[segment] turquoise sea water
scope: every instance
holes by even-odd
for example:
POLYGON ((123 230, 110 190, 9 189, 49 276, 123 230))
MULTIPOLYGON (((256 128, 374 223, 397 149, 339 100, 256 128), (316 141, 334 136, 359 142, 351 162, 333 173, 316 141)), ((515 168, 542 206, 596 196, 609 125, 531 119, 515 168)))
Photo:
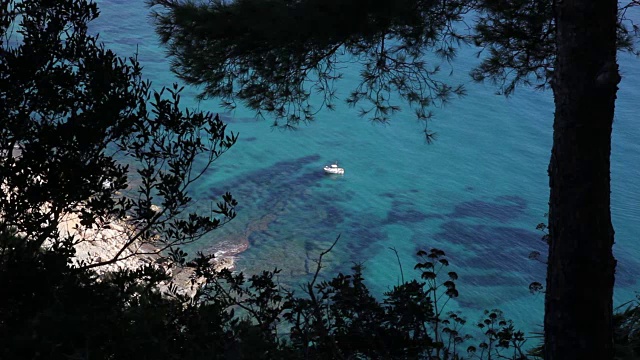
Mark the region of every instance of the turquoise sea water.
MULTIPOLYGON (((544 221, 548 197, 547 165, 551 147, 553 104, 551 94, 521 87, 511 99, 495 95, 493 86, 470 83, 467 73, 477 62, 472 48, 461 51, 448 82, 467 84, 468 96, 436 111, 436 119, 430 127, 440 135, 434 144, 426 145, 419 124, 407 110, 394 117, 388 125, 373 124, 357 116, 357 112, 339 103, 336 112, 322 111, 315 122, 290 133, 271 129, 269 121, 256 120, 250 112, 240 109, 225 115, 229 129, 240 134, 239 143, 215 163, 213 170, 193 190, 194 197, 203 208, 227 190, 239 200, 238 217, 222 230, 215 232, 191 250, 219 251, 249 245, 248 249, 237 256, 237 269, 250 273, 279 266, 283 285, 303 281, 316 264, 312 261, 340 234, 342 240, 326 258, 326 275, 348 270, 354 262, 365 262, 365 275, 373 292, 379 295, 399 280, 400 272, 392 247, 398 251, 406 276, 414 276, 415 251, 438 247, 446 251, 452 266, 459 274, 460 297, 453 307, 464 307, 469 320, 477 320, 483 309, 499 307, 522 328, 539 332, 543 314, 543 296, 529 294, 528 284, 533 281, 544 282, 545 265, 526 258, 531 250, 547 253, 535 225, 544 221), (346 170, 345 176, 324 176, 322 166, 337 159, 346 170)), ((612 211, 616 237, 615 254, 618 260, 615 302, 630 300, 640 287, 635 275, 640 274, 640 128, 636 111, 640 92, 640 59, 621 55, 622 82, 617 101, 612 153, 612 211)), ((131 56, 137 49, 147 77, 158 87, 177 81, 169 70, 169 61, 158 43, 144 2, 140 0, 98 0, 102 15, 92 26, 107 46, 122 56, 131 56)), ((196 89, 186 88, 182 98, 188 106, 214 112, 222 111, 215 100, 195 103, 196 89)), ((338 85, 345 95, 353 86, 359 69, 352 67, 345 69, 345 79, 338 85)))

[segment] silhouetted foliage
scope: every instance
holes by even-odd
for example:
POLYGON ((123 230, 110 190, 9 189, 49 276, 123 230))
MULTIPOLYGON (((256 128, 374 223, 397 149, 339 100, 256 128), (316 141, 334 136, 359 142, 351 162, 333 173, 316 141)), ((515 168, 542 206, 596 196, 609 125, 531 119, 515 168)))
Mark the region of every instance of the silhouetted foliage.
POLYGON ((223 197, 213 215, 188 211, 191 200, 187 188, 210 168, 210 164, 235 143, 236 135, 226 133, 226 126, 214 114, 181 110, 179 86, 152 92, 149 81, 143 80, 140 66, 135 57, 125 60, 99 44, 96 37, 87 32, 87 23, 98 16, 97 5, 84 1, 33 1, 17 2, 4 0, 0 7, 0 33, 3 37, 0 60, 0 182, 4 196, 0 196, 0 229, 12 229, 21 234, 34 252, 44 246, 55 247, 57 242, 91 241, 70 236, 59 227, 68 220, 74 220, 84 228, 100 229, 119 222, 129 224, 122 235, 126 240, 115 257, 83 265, 93 267, 115 262, 132 255, 124 251, 143 252, 142 244, 153 244, 155 254, 194 241, 234 217, 236 201, 228 194, 223 197))
POLYGON ((432 62, 422 57, 425 53, 434 52, 442 59, 449 60, 455 55, 456 46, 464 39, 454 26, 469 9, 467 1, 425 1, 413 0, 391 1, 263 1, 257 0, 196 2, 177 0, 149 0, 149 6, 158 6, 154 13, 161 41, 166 44, 172 57, 172 68, 180 78, 191 84, 202 85, 202 97, 220 97, 224 106, 234 108, 236 98, 259 113, 267 112, 288 126, 313 119, 318 104, 332 109, 336 94, 335 82, 342 77, 342 65, 356 62, 362 65, 359 84, 345 99, 350 106, 359 106, 360 114, 376 121, 386 121, 401 108, 394 99, 397 95, 413 107, 418 119, 425 120, 426 135, 431 134, 426 127, 426 120, 432 116, 428 107, 445 103, 453 97, 464 94, 463 86, 446 84, 437 75, 440 70, 439 62, 432 62), (314 107, 309 98, 315 92, 321 98, 314 107))
MULTIPOLYGON (((511 94, 519 83, 543 88, 550 82, 555 58, 555 24, 551 1, 515 0, 511 1, 473 0, 426 1, 420 0, 386 1, 314 1, 263 1, 259 0, 223 1, 147 0, 153 12, 161 41, 165 44, 172 59, 172 69, 183 81, 203 87, 200 98, 220 98, 224 107, 235 108, 237 99, 259 114, 266 112, 275 117, 275 126, 283 119, 286 127, 312 119, 319 106, 333 109, 336 98, 336 84, 342 76, 342 64, 361 63, 360 82, 344 99, 350 106, 360 106, 360 115, 379 121, 386 121, 401 108, 393 98, 398 97, 414 110, 418 119, 425 120, 425 131, 428 141, 433 133, 426 127, 426 121, 433 116, 429 108, 465 94, 463 86, 447 84, 439 74, 442 60, 451 61, 462 43, 479 45, 482 62, 471 74, 476 81, 490 80, 499 87, 499 93, 511 94), (315 104, 310 100, 313 93, 320 94, 315 104)), ((638 28, 626 15, 626 11, 637 3, 633 0, 619 10, 618 47, 635 53, 634 40, 638 28)))
MULTIPOLYGON (((552 81, 556 57, 556 20, 553 15, 553 1, 513 0, 482 0, 477 8, 479 15, 474 27, 475 32, 473 35, 474 43, 482 49, 477 53, 482 60, 481 64, 471 72, 473 80, 480 81, 489 80, 499 88, 498 93, 509 95, 513 93, 518 85, 533 86, 538 89, 548 88, 552 81)), ((626 14, 628 9, 639 4, 637 0, 621 3, 618 11, 617 46, 619 50, 637 54, 636 44, 638 35, 638 27, 626 14)))
MULTIPOLYGON (((196 268, 193 277, 205 276, 208 284, 199 290, 195 299, 179 295, 167 296, 158 292, 158 282, 166 279, 166 274, 150 266, 133 271, 123 270, 100 280, 90 269, 77 269, 67 263, 68 256, 48 249, 35 255, 25 247, 27 242, 14 235, 3 234, 0 238, 0 288, 9 289, 0 302, 0 334, 3 339, 0 355, 4 359, 46 359, 94 357, 100 359, 331 359, 460 359, 467 358, 489 359, 498 355, 511 359, 522 359, 523 336, 497 311, 487 312, 477 339, 463 333, 466 321, 459 313, 444 312, 446 301, 452 294, 446 280, 430 277, 433 282, 410 281, 396 286, 384 294, 381 301, 372 296, 366 287, 361 265, 354 265, 353 272, 315 283, 316 276, 304 287, 301 296, 276 284, 277 269, 246 278, 244 274, 213 270, 208 257, 201 254, 190 264, 196 268)), ((437 256, 421 263, 443 269, 444 252, 434 249, 428 253, 437 256)))
MULTIPOLYGON (((168 279, 165 273, 150 266, 131 271, 122 271, 100 280, 91 270, 81 269, 68 265, 68 254, 61 253, 60 249, 43 251, 33 254, 23 239, 1 235, 0 240, 0 288, 4 290, 0 303, 0 359, 64 359, 85 358, 108 359, 174 359, 225 358, 223 352, 239 340, 230 325, 231 316, 220 303, 198 304, 161 295, 157 289, 157 282, 168 279)), ((70 245, 65 250, 69 253, 74 252, 70 245)))
POLYGON ((614 339, 616 358, 623 360, 640 358, 640 297, 636 294, 636 299, 626 304, 619 306, 618 310, 623 309, 614 315, 613 319, 614 325, 614 339))
POLYGON ((317 276, 322 266, 322 258, 329 250, 320 255, 315 275, 309 282, 301 286, 302 295, 296 295, 294 291, 279 288, 273 280, 278 270, 253 276, 247 280, 243 274, 233 274, 227 270, 212 272, 205 257, 196 262, 201 265, 196 273, 205 276, 210 283, 199 293, 205 301, 228 304, 235 307, 255 324, 256 328, 269 334, 263 337, 276 344, 278 338, 286 338, 277 347, 294 358, 315 359, 329 358, 334 359, 461 359, 466 357, 487 359, 498 354, 511 359, 523 359, 524 334, 514 330, 513 325, 496 310, 485 313, 492 321, 489 328, 480 332, 477 339, 463 331, 467 321, 458 313, 445 311, 449 299, 459 296, 455 288, 456 272, 444 271, 449 264, 442 250, 432 249, 417 253, 421 260, 415 267, 425 281, 413 280, 402 283, 385 292, 382 299, 378 300, 369 293, 362 274, 363 266, 355 263, 350 274, 340 274, 329 280, 319 281, 317 276))
POLYGON ((97 5, 86 1, 22 1, 2 0, 0 4, 0 190, 0 334, 0 359, 109 358, 197 358, 214 354, 235 336, 223 327, 229 316, 216 304, 198 304, 173 300, 159 293, 157 284, 169 280, 165 272, 151 265, 114 273, 101 277, 89 269, 110 264, 143 253, 166 257, 165 249, 180 255, 179 246, 194 241, 233 218, 236 202, 228 193, 222 198, 213 214, 190 212, 189 186, 205 173, 215 159, 230 148, 237 139, 215 115, 181 109, 178 85, 155 92, 142 77, 141 67, 134 56, 126 61, 99 44, 96 36, 88 34, 87 23, 98 16, 97 5), (116 223, 125 224, 117 253, 111 258, 74 262, 75 246, 82 241, 107 241, 103 239, 77 236, 62 228, 68 219, 87 229, 104 230, 116 223))

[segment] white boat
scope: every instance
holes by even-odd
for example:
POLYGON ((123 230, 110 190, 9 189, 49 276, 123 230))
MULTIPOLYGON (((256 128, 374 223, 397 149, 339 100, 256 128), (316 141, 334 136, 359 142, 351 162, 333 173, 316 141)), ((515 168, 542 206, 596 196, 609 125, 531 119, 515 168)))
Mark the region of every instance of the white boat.
POLYGON ((334 164, 328 165, 324 167, 324 169, 325 173, 332 174, 344 174, 345 171, 344 168, 338 167, 338 163, 336 161, 334 164))

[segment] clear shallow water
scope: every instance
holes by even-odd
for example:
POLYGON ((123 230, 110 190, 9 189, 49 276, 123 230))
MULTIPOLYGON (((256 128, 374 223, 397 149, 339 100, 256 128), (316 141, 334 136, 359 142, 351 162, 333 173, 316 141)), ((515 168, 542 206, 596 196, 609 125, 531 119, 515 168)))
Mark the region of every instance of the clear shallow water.
MULTIPOLYGON (((509 99, 495 95, 493 86, 469 83, 467 72, 477 62, 471 49, 460 52, 450 82, 467 84, 468 96, 436 111, 437 118, 430 127, 440 134, 434 145, 425 145, 420 126, 408 110, 394 117, 389 125, 371 124, 341 103, 334 112, 322 111, 315 122, 294 132, 272 131, 269 121, 256 121, 251 113, 241 109, 225 115, 230 130, 241 133, 239 143, 215 163, 214 169, 192 190, 202 208, 228 190, 239 200, 238 218, 191 250, 218 250, 249 243, 249 249, 237 257, 237 269, 250 272, 277 267, 283 269, 280 282, 291 285, 303 280, 314 267, 313 259, 340 234, 341 239, 334 251, 327 256, 325 274, 347 271, 354 262, 364 262, 371 290, 378 295, 398 282, 400 273, 392 247, 398 250, 406 277, 414 276, 415 251, 437 247, 445 250, 459 278, 460 297, 453 307, 463 306, 470 321, 478 319, 483 309, 499 307, 522 328, 539 332, 543 314, 543 297, 528 294, 528 284, 533 281, 544 282, 544 266, 526 258, 530 251, 546 252, 535 225, 544 221, 548 197, 547 165, 551 147, 553 104, 551 93, 521 88, 509 99), (345 176, 324 176, 321 166, 337 159, 346 170, 345 176)), ((635 276, 640 273, 640 181, 640 128, 637 124, 637 100, 640 95, 640 64, 636 58, 622 56, 620 60, 623 77, 617 102, 612 151, 612 211, 616 237, 615 253, 618 260, 616 303, 631 299, 639 286, 635 276)), ((169 63, 157 41, 143 1, 98 0, 102 15, 92 26, 107 46, 122 56, 131 56, 137 49, 146 75, 158 88, 177 81, 169 70, 169 63)), ((221 110, 216 101, 193 102, 196 89, 187 88, 183 94, 184 105, 214 112, 221 110)), ((349 68, 339 86, 346 91, 352 88, 359 69, 349 68)))

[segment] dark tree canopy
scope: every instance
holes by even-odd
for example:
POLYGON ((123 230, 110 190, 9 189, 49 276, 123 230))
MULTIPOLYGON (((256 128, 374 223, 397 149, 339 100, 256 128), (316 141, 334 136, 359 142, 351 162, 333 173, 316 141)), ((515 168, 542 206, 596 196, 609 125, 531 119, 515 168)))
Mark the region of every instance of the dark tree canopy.
POLYGON ((189 186, 201 176, 217 158, 235 143, 236 135, 226 133, 226 126, 213 114, 181 110, 178 86, 157 92, 142 78, 140 66, 135 57, 124 60, 97 42, 97 37, 88 33, 86 24, 98 16, 97 5, 83 1, 3 1, 0 10, 0 34, 3 38, 0 61, 0 182, 3 194, 0 198, 0 230, 9 229, 23 235, 36 251, 44 244, 54 247, 56 243, 86 241, 60 232, 59 226, 67 219, 77 219, 82 227, 104 227, 119 221, 128 223, 126 241, 118 255, 86 266, 96 266, 123 258, 127 248, 153 242, 155 254, 194 241, 234 217, 235 200, 229 195, 223 198, 217 210, 222 219, 189 211, 189 186), (202 159, 201 165, 196 166, 197 159, 202 159))
POLYGON ((555 56, 555 31, 553 17, 553 6, 551 1, 535 1, 525 0, 499 1, 486 0, 479 11, 479 16, 475 25, 474 43, 482 48, 478 55, 482 57, 482 62, 477 68, 473 69, 471 74, 474 80, 479 81, 490 80, 499 87, 499 92, 511 94, 519 84, 544 87, 551 78, 555 56))
MULTIPOLYGON (((551 84, 556 57, 556 20, 553 15, 553 1, 512 0, 482 0, 476 8, 478 15, 472 36, 474 44, 482 48, 478 54, 482 60, 479 66, 471 71, 471 75, 474 80, 479 81, 489 80, 498 87, 498 92, 508 95, 514 92, 518 85, 534 86, 539 89, 545 89, 551 84)), ((627 16, 627 11, 638 4, 637 0, 621 5, 618 11, 617 38, 617 46, 619 50, 637 54, 636 45, 639 27, 627 16)))
POLYGON ((192 2, 177 0, 153 0, 148 3, 156 7, 154 13, 161 41, 167 45, 172 59, 172 69, 188 83, 202 86, 202 97, 220 97, 226 106, 233 107, 236 99, 258 112, 267 112, 290 125, 312 119, 317 105, 332 108, 336 95, 335 81, 342 76, 341 69, 344 64, 356 62, 362 65, 359 84, 345 100, 352 106, 360 106, 360 112, 374 120, 385 121, 401 108, 392 98, 397 94, 411 105, 420 120, 431 117, 428 107, 438 105, 464 93, 463 87, 445 83, 435 75, 439 72, 438 64, 422 57, 427 53, 434 53, 447 60, 451 59, 459 42, 465 40, 455 25, 469 9, 465 1, 402 0, 398 1, 314 1, 259 0, 192 2), (313 106, 310 96, 319 92, 320 100, 313 106))
MULTIPOLYGON (((480 65, 472 71, 472 78, 478 81, 489 80, 498 85, 499 93, 511 94, 518 84, 545 87, 551 79, 555 57, 555 26, 552 1, 512 0, 457 0, 435 1, 428 0, 376 1, 348 0, 315 1, 261 0, 221 1, 150 0, 161 41, 167 46, 172 63, 172 70, 187 83, 201 86, 201 98, 220 98, 225 106, 234 108, 237 100, 260 114, 266 112, 289 125, 312 119, 318 107, 326 106, 331 109, 336 99, 336 81, 342 77, 342 65, 357 63, 362 66, 359 85, 344 99, 350 105, 359 107, 361 115, 377 121, 386 121, 401 108, 393 98, 397 95, 415 111, 418 119, 426 120, 431 117, 430 107, 440 105, 465 93, 463 86, 447 83, 439 73, 441 60, 453 60, 460 45, 470 43, 479 46, 480 65), (319 93, 319 99, 309 98, 315 93, 319 93)), ((636 3, 632 2, 619 10, 618 47, 632 51, 636 26, 626 18, 626 10, 636 3)), ((427 136, 432 133, 425 127, 427 136)))

